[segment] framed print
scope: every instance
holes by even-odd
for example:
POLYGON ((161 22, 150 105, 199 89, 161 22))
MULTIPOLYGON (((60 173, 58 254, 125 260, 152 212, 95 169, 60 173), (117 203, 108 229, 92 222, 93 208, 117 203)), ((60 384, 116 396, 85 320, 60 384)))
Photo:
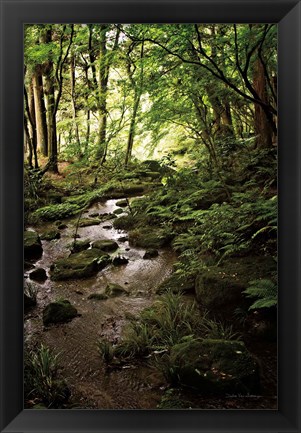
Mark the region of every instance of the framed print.
POLYGON ((37 431, 120 432, 203 431, 300 432, 300 322, 300 17, 300 1, 266 0, 261 2, 197 1, 42 1, 38 2, 1 0, 1 308, 1 432, 37 431))

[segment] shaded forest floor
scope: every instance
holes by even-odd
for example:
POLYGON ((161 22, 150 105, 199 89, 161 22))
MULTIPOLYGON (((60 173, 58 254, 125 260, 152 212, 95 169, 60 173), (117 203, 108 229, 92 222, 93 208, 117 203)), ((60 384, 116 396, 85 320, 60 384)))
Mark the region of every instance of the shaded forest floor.
POLYGON ((251 187, 240 180, 235 183, 214 182, 191 170, 176 171, 155 161, 146 162, 126 170, 78 166, 62 162, 59 166, 59 175, 47 173, 43 179, 29 173, 25 175, 25 200, 26 232, 31 240, 25 244, 25 344, 28 357, 25 401, 27 407, 47 407, 179 409, 277 409, 277 312, 271 299, 277 271, 275 233, 271 222, 276 214, 274 185, 265 186, 265 179, 251 187), (33 363, 31 358, 39 352, 41 343, 51 350, 47 355, 60 353, 56 361, 58 366, 51 371, 54 386, 47 395, 42 383, 33 383, 33 368, 41 365, 41 357, 33 363), (254 296, 244 294, 252 281, 260 281, 254 296), (57 308, 68 312, 67 317, 54 315, 57 308), (71 318, 72 306, 77 312, 71 318), (259 303, 257 308, 252 308, 254 301, 259 303), (105 240, 111 244, 96 244, 105 240), (240 363, 237 354, 245 359, 240 363), (260 284, 267 284, 268 292, 260 284), (49 304, 53 311, 49 316, 49 304))

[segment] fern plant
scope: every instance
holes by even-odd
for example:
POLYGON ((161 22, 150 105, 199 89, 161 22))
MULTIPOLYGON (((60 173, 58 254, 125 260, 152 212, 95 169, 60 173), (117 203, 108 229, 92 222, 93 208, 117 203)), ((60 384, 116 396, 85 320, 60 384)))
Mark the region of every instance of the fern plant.
POLYGON ((272 280, 266 279, 259 279, 249 282, 250 286, 243 292, 248 298, 258 298, 249 308, 249 310, 259 309, 264 308, 269 308, 277 305, 277 285, 272 280))

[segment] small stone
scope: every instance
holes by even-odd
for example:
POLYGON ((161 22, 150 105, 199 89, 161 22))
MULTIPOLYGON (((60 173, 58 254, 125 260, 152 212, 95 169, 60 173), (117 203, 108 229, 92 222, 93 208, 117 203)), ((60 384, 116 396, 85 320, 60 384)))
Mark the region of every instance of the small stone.
POLYGON ((107 295, 103 293, 93 293, 88 296, 88 300, 104 300, 108 299, 108 295, 107 295))
POLYGON ((65 224, 60 224, 56 227, 58 227, 58 229, 63 230, 61 229, 66 229, 68 226, 65 224))
POLYGON ((128 241, 128 236, 123 236, 117 239, 119 240, 117 241, 124 242, 128 241))
POLYGON ((154 249, 148 249, 145 253, 143 257, 143 259, 151 259, 157 257, 159 255, 158 250, 154 249))
POLYGON ((114 266, 124 265, 128 263, 130 261, 126 258, 121 256, 116 256, 115 258, 114 256, 113 262, 112 262, 114 266))
POLYGON ((125 198, 124 200, 120 200, 116 202, 116 206, 123 207, 124 207, 128 206, 128 202, 125 198))

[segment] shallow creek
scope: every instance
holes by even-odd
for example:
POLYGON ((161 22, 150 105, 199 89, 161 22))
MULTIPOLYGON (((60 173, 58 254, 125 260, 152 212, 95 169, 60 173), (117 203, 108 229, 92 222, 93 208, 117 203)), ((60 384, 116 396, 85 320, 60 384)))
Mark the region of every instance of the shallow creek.
MULTIPOLYGON (((43 284, 33 283, 39 287, 37 299, 38 305, 25 316, 25 341, 31 346, 42 342, 60 353, 59 363, 62 368, 62 373, 72 392, 73 399, 78 407, 101 409, 140 409, 155 408, 161 397, 164 383, 151 368, 139 365, 126 365, 117 369, 107 370, 100 359, 96 347, 97 339, 104 337, 116 342, 127 323, 126 314, 138 315, 140 311, 153 303, 155 296, 155 289, 171 272, 177 256, 169 249, 159 250, 159 256, 150 260, 142 259, 146 249, 129 247, 128 241, 118 239, 127 236, 126 232, 114 229, 112 225, 113 219, 96 225, 79 228, 78 232, 81 240, 90 239, 90 242, 101 239, 112 239, 117 241, 119 249, 111 255, 119 254, 129 259, 128 265, 116 266, 110 265, 95 276, 86 279, 65 281, 52 281, 48 278, 43 284), (42 320, 43 307, 50 302, 59 299, 68 299, 77 309, 80 316, 65 324, 44 328, 42 320), (109 282, 116 283, 122 286, 129 292, 129 296, 122 296, 100 301, 87 299, 90 294, 101 291, 109 282)), ((48 274, 50 266, 56 259, 68 256, 73 239, 76 220, 63 220, 68 227, 60 231, 62 238, 50 241, 42 241, 43 253, 41 259, 36 262, 34 266, 44 268, 48 274)), ((116 204, 117 200, 109 200, 104 203, 93 204, 81 217, 85 218, 94 213, 111 213, 117 208, 116 204)), ((45 224, 32 228, 39 233, 51 228, 53 224, 45 224)))

